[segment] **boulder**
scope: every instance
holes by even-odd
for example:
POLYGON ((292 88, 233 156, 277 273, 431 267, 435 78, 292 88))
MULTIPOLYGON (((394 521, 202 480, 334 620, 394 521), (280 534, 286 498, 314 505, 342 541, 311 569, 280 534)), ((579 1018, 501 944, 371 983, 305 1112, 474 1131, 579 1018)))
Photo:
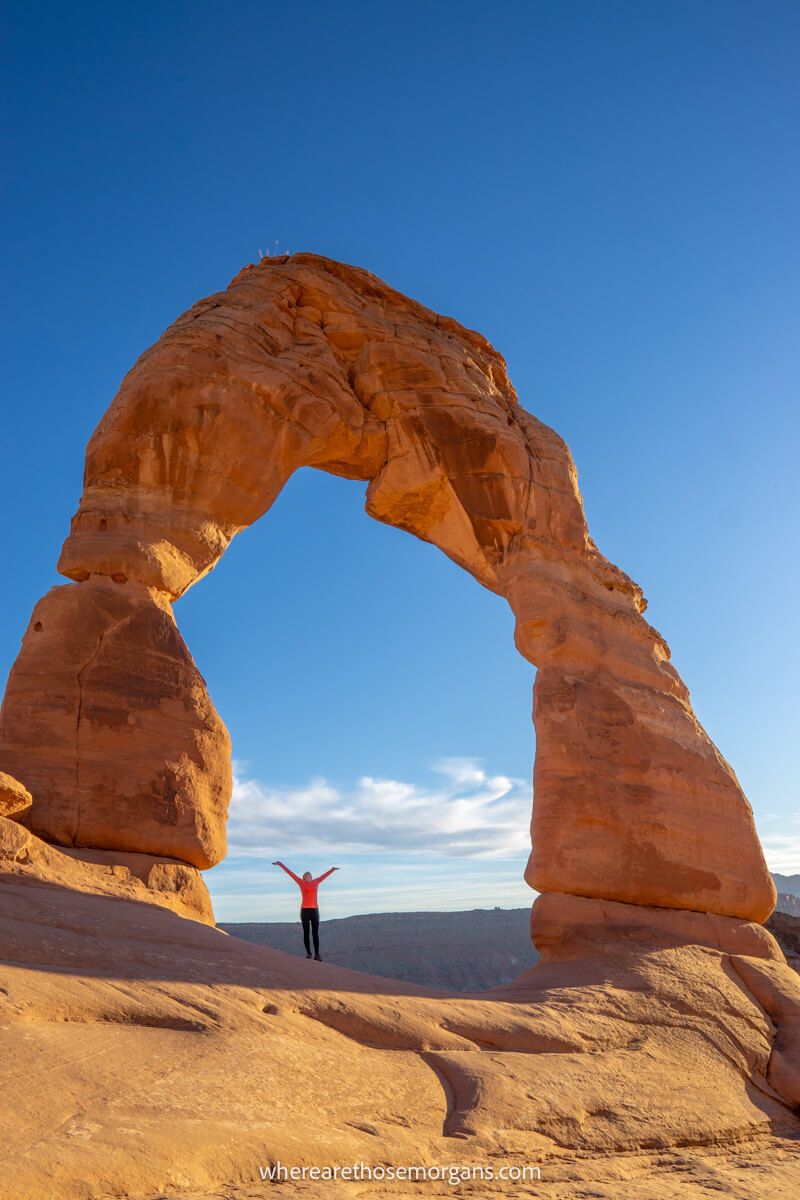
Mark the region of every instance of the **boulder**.
POLYGON ((24 810, 31 805, 32 799, 30 792, 16 779, 0 770, 0 816, 9 817, 24 810))

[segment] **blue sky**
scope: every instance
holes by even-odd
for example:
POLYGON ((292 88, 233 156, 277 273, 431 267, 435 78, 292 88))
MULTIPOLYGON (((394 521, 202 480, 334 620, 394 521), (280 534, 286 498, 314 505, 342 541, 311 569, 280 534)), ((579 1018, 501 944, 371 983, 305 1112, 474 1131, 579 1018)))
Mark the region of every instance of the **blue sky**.
MULTIPOLYGON (((53 566, 79 496, 84 444, 132 362, 183 309, 221 286, 267 246, 319 252, 367 267, 403 291, 485 333, 506 357, 522 403, 566 437, 577 461, 591 531, 603 551, 641 583, 704 723, 745 784, 773 868, 800 871, 800 800, 797 794, 797 424, 800 168, 798 157, 800 10, 795 3, 676 2, 321 4, 193 3, 161 5, 7 4, 4 26, 3 379, 4 588, 0 589, 0 671, 9 669, 34 600, 58 579, 53 566)), ((219 569, 178 604, 175 614, 232 735, 238 775, 229 860, 209 875, 220 919, 284 919, 296 912, 297 896, 267 863, 275 856, 316 871, 338 860, 345 869, 325 886, 325 913, 529 903, 523 869, 533 747, 530 713, 531 668, 514 653, 510 612, 436 551, 363 515, 363 486, 305 471, 293 479, 267 518, 236 540, 219 569)))

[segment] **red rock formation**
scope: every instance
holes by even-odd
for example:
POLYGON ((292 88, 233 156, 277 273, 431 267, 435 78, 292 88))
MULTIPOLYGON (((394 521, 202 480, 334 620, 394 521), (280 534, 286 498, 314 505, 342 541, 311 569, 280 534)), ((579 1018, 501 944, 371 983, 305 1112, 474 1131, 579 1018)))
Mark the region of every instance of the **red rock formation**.
POLYGON ((231 788, 230 738, 208 697, 204 683, 176 627, 170 605, 163 594, 132 582, 122 586, 100 576, 87 583, 53 588, 35 607, 19 658, 11 674, 2 713, 2 735, 9 748, 4 757, 25 780, 36 797, 29 816, 32 830, 60 844, 136 851, 174 857, 204 868, 219 860, 225 850, 225 817, 231 788))
POLYGON ((367 273, 311 255, 299 255, 246 268, 223 292, 192 307, 136 363, 88 445, 83 496, 58 568, 78 585, 51 592, 36 611, 11 677, 0 729, 2 762, 32 788, 34 828, 60 842, 166 853, 203 867, 223 857, 228 758, 227 738, 171 619, 170 604, 215 565, 234 535, 265 513, 294 469, 307 465, 368 482, 367 511, 436 545, 487 587, 506 597, 515 614, 517 649, 538 667, 534 714, 537 736, 533 848, 527 879, 537 889, 764 920, 775 899, 747 802, 734 775, 701 728, 663 640, 644 619, 641 589, 599 553, 587 531, 573 461, 560 437, 520 407, 499 354, 480 336, 406 298, 367 273))

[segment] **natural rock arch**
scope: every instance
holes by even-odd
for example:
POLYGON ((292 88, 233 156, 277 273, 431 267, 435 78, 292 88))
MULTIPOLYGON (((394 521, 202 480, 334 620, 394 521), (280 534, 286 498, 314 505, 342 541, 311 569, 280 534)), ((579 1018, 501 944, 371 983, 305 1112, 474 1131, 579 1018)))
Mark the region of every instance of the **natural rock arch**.
POLYGON ((31 789, 33 830, 55 842, 172 856, 204 868, 222 859, 230 779, 230 741, 174 622, 171 603, 215 566, 233 536, 265 513, 292 472, 304 465, 367 481, 367 512, 436 545, 484 585, 507 599, 516 617, 516 648, 536 666, 533 849, 525 876, 535 889, 763 920, 775 899, 747 801, 732 771, 699 724, 663 639, 644 619, 642 590, 597 551, 586 527, 574 464, 562 438, 520 406, 500 355, 479 335, 401 295, 366 272, 306 253, 245 268, 226 289, 189 309, 136 363, 88 444, 83 496, 58 564, 74 583, 53 589, 36 606, 11 675, 0 718, 0 765, 31 789))

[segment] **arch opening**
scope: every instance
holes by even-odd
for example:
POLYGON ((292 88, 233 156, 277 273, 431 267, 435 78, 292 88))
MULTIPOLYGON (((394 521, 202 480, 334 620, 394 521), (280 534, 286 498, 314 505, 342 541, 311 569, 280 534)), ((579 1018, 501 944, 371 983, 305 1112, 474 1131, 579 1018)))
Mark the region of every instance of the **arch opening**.
POLYGON ((430 546, 364 517, 362 484, 303 469, 290 480, 271 512, 232 543, 223 566, 175 605, 176 617, 233 741, 234 787, 227 820, 227 857, 205 877, 219 921, 286 920, 275 912, 295 910, 267 865, 277 857, 316 876, 333 863, 346 867, 324 904, 330 917, 360 911, 525 906, 533 898, 523 879, 532 792, 533 743, 529 709, 534 669, 514 651, 512 615, 500 598, 484 589, 430 546))

